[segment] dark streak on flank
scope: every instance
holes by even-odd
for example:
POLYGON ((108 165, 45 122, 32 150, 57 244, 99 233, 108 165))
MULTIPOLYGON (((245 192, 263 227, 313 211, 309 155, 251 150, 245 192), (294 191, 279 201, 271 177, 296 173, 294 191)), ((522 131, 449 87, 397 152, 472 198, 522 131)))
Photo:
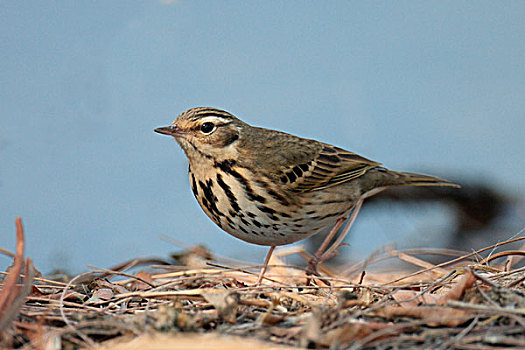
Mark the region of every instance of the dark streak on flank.
POLYGON ((277 216, 278 215, 282 217, 291 218, 291 215, 288 214, 284 212, 277 212, 277 216))
POLYGON ((322 216, 313 217, 312 219, 318 220, 322 220, 333 217, 339 217, 347 212, 345 211, 341 211, 343 212, 340 212, 329 214, 322 216))
POLYGON ((216 205, 217 201, 217 197, 212 192, 213 183, 210 178, 205 184, 201 181, 199 181, 199 185, 204 194, 204 198, 202 198, 202 203, 209 211, 214 217, 216 221, 220 222, 220 217, 225 215, 219 211, 216 205))
POLYGON ((234 211, 239 212, 241 211, 240 207, 238 204, 237 199, 231 190, 230 186, 229 186, 224 182, 220 173, 218 173, 217 176, 217 182, 219 185, 223 190, 229 200, 231 206, 234 211))
POLYGON ((240 173, 233 169, 233 166, 235 166, 235 160, 226 160, 221 162, 213 164, 214 166, 233 176, 243 187, 249 200, 253 200, 263 204, 267 201, 265 198, 255 193, 247 179, 243 177, 240 173))
POLYGON ((250 225, 251 227, 250 223, 243 218, 240 218, 241 221, 244 225, 249 227, 250 225))
POLYGON ((257 207, 261 212, 266 213, 269 218, 274 221, 279 221, 279 218, 275 215, 276 213, 276 211, 268 207, 261 205, 257 205, 257 207))
POLYGON ((196 198, 198 198, 198 190, 195 177, 193 173, 189 173, 191 174, 191 188, 193 193, 196 198))
POLYGON ((291 218, 291 215, 288 214, 284 212, 280 212, 266 206, 261 205, 257 205, 257 208, 268 215, 272 220, 276 221, 279 219, 275 216, 277 215, 282 217, 291 218))
POLYGON ((269 195, 278 201, 283 205, 285 206, 289 206, 290 204, 288 200, 283 196, 279 194, 273 190, 272 189, 268 189, 267 192, 269 195))
POLYGON ((266 192, 273 198, 277 200, 278 202, 284 206, 288 206, 289 205, 289 201, 283 196, 272 189, 268 183, 264 181, 258 180, 257 183, 259 186, 263 187, 266 192))
POLYGON ((330 204, 335 204, 348 203, 348 201, 346 200, 330 200, 326 201, 323 201, 323 205, 330 204))

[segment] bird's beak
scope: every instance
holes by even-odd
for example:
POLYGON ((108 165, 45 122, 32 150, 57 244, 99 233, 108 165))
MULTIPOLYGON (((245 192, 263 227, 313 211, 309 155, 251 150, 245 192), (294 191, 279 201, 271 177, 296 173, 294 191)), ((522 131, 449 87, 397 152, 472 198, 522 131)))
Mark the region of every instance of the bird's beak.
POLYGON ((160 127, 153 130, 158 133, 172 136, 176 137, 178 136, 182 136, 186 133, 184 132, 174 124, 171 125, 166 127, 160 127))

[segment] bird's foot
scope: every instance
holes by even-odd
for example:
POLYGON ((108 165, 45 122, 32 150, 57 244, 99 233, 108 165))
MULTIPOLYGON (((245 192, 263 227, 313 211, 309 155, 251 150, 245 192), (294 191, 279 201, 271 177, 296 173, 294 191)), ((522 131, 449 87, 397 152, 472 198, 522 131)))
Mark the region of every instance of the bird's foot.
POLYGON ((331 286, 330 282, 327 279, 323 278, 319 272, 317 267, 319 263, 325 260, 323 256, 320 257, 316 255, 314 255, 309 261, 307 267, 305 271, 307 276, 306 285, 312 285, 314 280, 314 276, 315 276, 327 286, 331 286))

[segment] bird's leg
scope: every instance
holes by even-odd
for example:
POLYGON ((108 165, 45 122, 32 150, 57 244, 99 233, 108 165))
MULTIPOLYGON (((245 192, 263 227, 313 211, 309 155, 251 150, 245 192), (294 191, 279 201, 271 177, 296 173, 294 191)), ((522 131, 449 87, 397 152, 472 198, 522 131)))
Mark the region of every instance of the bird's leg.
MULTIPOLYGON (((327 250, 326 248, 346 219, 347 218, 342 218, 338 219, 329 233, 316 253, 310 260, 306 271, 307 275, 319 275, 317 271, 317 265, 320 263, 337 255, 337 249, 351 228, 363 203, 363 199, 359 199, 355 205, 348 221, 341 233, 333 244, 327 250)), ((307 279, 307 284, 311 283, 309 276, 307 279)), ((326 281, 322 281, 328 284, 326 281)))
MULTIPOLYGON (((321 245, 313 256, 310 258, 306 272, 307 275, 318 275, 317 268, 318 263, 322 261, 321 258, 324 252, 328 246, 330 242, 336 234, 346 219, 346 216, 338 219, 323 241, 321 245)), ((306 283, 309 284, 309 279, 306 283)))
POLYGON ((343 229, 341 233, 331 247, 326 250, 320 257, 320 262, 330 258, 337 255, 337 250, 345 237, 348 233, 354 222, 360 210, 363 203, 363 199, 359 199, 354 207, 349 220, 346 225, 343 229))
POLYGON ((271 246, 267 254, 262 268, 258 277, 258 279, 256 283, 256 286, 260 285, 261 282, 267 269, 268 264, 275 248, 275 246, 271 246))

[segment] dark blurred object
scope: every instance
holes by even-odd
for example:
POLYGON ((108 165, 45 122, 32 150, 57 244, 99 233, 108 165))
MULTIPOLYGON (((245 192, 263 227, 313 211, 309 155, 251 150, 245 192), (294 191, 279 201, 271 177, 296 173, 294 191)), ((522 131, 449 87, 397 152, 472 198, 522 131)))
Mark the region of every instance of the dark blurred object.
MULTIPOLYGON (((523 228, 524 224, 523 215, 515 215, 520 211, 519 207, 522 203, 508 195, 503 193, 488 183, 475 182, 463 179, 462 181, 452 181, 461 184, 461 189, 450 188, 418 187, 391 188, 365 200, 364 207, 376 206, 386 202, 396 201, 408 205, 412 205, 420 203, 435 203, 450 206, 453 210, 454 215, 452 219, 456 228, 446 235, 447 239, 439 240, 443 248, 450 248, 460 250, 472 251, 472 249, 479 249, 496 242, 506 240, 523 228)), ((314 240, 322 240, 325 234, 314 235, 314 240)))
POLYGON ((491 225, 499 216, 503 214, 512 201, 504 194, 494 189, 494 187, 483 183, 467 183, 467 184, 463 183, 461 189, 424 187, 422 188, 395 188, 386 190, 367 200, 367 204, 373 204, 386 199, 410 203, 413 202, 425 202, 444 203, 453 205, 456 210, 456 216, 455 218, 458 232, 482 229, 491 225))

